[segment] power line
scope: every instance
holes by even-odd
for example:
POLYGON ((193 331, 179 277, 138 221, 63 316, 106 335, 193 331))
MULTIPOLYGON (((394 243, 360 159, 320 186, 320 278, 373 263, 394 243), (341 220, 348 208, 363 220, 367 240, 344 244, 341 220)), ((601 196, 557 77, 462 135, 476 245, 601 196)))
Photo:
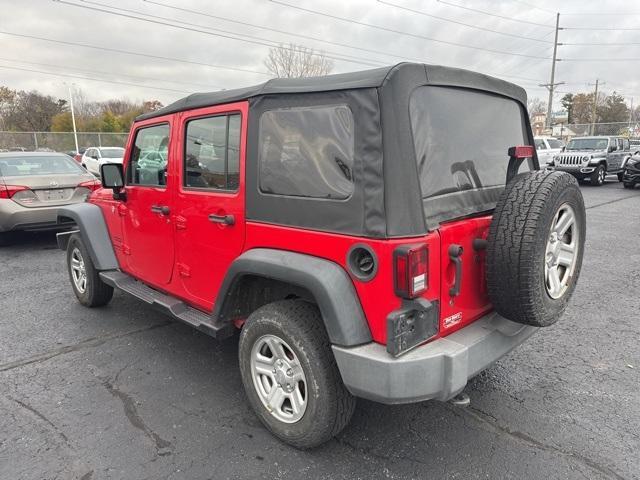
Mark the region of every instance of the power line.
POLYGON ((412 13, 459 25, 478 30, 485 31, 501 35, 509 36, 510 37, 524 39, 537 42, 551 44, 552 42, 536 38, 495 30, 454 20, 417 10, 393 3, 383 0, 377 0, 379 3, 412 13))
POLYGON ((610 43, 600 42, 582 42, 578 43, 568 42, 563 42, 558 45, 569 46, 633 46, 640 45, 640 42, 614 42, 610 43))
POLYGON ((75 78, 80 79, 98 82, 139 87, 150 89, 161 90, 180 93, 193 93, 189 91, 173 89, 132 83, 101 79, 92 78, 78 75, 50 72, 39 70, 3 65, 0 65, 0 68, 5 69, 45 74, 54 76, 75 78))
POLYGON ((269 76, 269 73, 237 67, 233 67, 187 60, 171 57, 143 53, 124 50, 81 43, 43 37, 4 31, 0 31, 0 34, 43 41, 58 44, 74 46, 129 55, 165 60, 194 65, 252 73, 269 76))
POLYGON ((464 6, 457 4, 444 0, 436 0, 440 3, 457 8, 498 18, 509 21, 527 24, 548 28, 554 28, 554 26, 548 24, 544 24, 530 21, 517 19, 510 17, 497 14, 478 9, 473 8, 464 6))
POLYGON ((151 0, 142 0, 148 3, 161 6, 175 10, 233 23, 283 34, 315 41, 362 51, 369 53, 379 54, 391 57, 403 59, 410 59, 422 62, 424 60, 397 54, 380 51, 332 41, 320 38, 282 30, 232 19, 194 10, 184 8, 151 0))
POLYGON ((520 3, 529 7, 533 9, 535 9, 549 13, 555 15, 557 12, 534 5, 522 0, 512 0, 519 3, 520 3))
MULTIPOLYGON (((6 61, 30 65, 41 66, 52 68, 63 68, 66 70, 72 70, 76 72, 89 73, 94 73, 115 76, 112 72, 103 71, 91 69, 91 70, 80 69, 75 67, 70 68, 67 66, 54 65, 43 63, 26 61, 0 57, 0 61, 6 61)), ((138 76, 119 73, 116 75, 135 79, 144 80, 159 81, 171 83, 177 83, 183 85, 191 85, 209 88, 223 89, 223 87, 214 85, 180 81, 167 80, 149 77, 138 76)))
MULTIPOLYGON (((64 0, 51 0, 57 3, 109 14, 112 15, 175 28, 198 33, 235 40, 248 43, 266 46, 272 48, 278 46, 278 43, 272 40, 262 38, 244 34, 240 34, 210 27, 199 25, 158 16, 132 10, 115 7, 86 0, 81 0, 83 3, 97 5, 119 11, 135 13, 144 17, 136 16, 95 7, 87 5, 82 5, 64 0), (151 19, 156 18, 164 21, 151 19), (224 32, 222 33, 212 33, 214 32, 224 32), (183 25, 174 24, 179 23, 183 25)), ((328 52, 312 53, 310 55, 321 56, 341 61, 376 67, 381 65, 381 62, 374 60, 363 61, 350 55, 328 52)), ((281 49, 292 50, 292 48, 286 46, 280 45, 281 49)))
POLYGON ((600 31, 640 31, 640 28, 637 27, 633 28, 611 27, 563 27, 564 30, 577 30, 600 31))
POLYGON ((353 24, 355 24, 379 30, 401 35, 449 45, 464 48, 487 52, 497 54, 523 57, 540 59, 541 58, 545 59, 548 57, 543 57, 491 49, 453 42, 443 40, 393 29, 334 15, 294 5, 278 0, 268 0, 273 3, 314 14, 353 24))
POLYGON ((640 61, 640 58, 563 58, 556 61, 571 62, 609 62, 616 61, 631 62, 640 61))

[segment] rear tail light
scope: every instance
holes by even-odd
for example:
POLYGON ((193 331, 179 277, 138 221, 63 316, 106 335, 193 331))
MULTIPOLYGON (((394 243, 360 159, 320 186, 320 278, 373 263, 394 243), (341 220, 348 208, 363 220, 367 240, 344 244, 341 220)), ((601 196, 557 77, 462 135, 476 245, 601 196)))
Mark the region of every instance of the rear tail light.
POLYGON ((90 180, 81 183, 77 185, 77 187, 81 187, 89 189, 89 190, 94 191, 100 188, 101 186, 100 182, 96 180, 90 180))
POLYGON ((0 199, 10 199, 17 193, 25 190, 29 190, 29 188, 25 186, 13 185, 0 185, 0 199))
POLYGON ((428 250, 426 245, 405 245, 397 248, 394 252, 394 270, 395 274, 394 283, 395 294, 404 298, 412 299, 426 291, 428 283, 427 273, 428 269, 428 250))
POLYGON ((520 146, 510 147, 508 151, 508 156, 518 159, 522 159, 529 158, 533 157, 534 151, 534 147, 530 145, 522 145, 520 146))

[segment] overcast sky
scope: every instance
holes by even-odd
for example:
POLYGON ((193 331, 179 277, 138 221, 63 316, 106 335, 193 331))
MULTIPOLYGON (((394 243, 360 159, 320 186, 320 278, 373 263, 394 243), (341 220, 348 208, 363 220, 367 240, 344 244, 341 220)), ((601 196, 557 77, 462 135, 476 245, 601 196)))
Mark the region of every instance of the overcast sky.
POLYGON ((619 43, 615 45, 560 45, 555 81, 564 81, 555 103, 567 91, 588 91, 598 77, 605 92, 616 90, 640 104, 640 2, 624 0, 539 0, 348 0, 235 0, 231 1, 197 0, 133 0, 0 0, 0 84, 16 89, 36 90, 59 97, 67 97, 65 82, 77 85, 91 101, 125 97, 132 100, 158 99, 166 104, 191 92, 234 88, 264 82, 267 78, 263 61, 271 44, 291 42, 311 47, 334 57, 334 73, 352 71, 407 60, 461 67, 500 77, 526 87, 530 97, 548 98, 545 89, 536 85, 549 81, 556 8, 561 8, 559 41, 563 43, 619 43), (17 36, 9 33, 169 58, 154 58, 17 36), (299 8, 322 12, 348 21, 304 11, 299 8), (573 59, 609 59, 604 61, 569 61, 573 59), (453 45, 417 37, 424 37, 459 44, 453 45), (196 12, 178 11, 170 5, 196 12), (423 12, 443 19, 434 18, 415 12, 423 12), (158 24, 129 17, 145 18, 158 24), (91 10, 70 4, 102 10, 91 10), (373 28, 362 23, 384 28, 373 28))

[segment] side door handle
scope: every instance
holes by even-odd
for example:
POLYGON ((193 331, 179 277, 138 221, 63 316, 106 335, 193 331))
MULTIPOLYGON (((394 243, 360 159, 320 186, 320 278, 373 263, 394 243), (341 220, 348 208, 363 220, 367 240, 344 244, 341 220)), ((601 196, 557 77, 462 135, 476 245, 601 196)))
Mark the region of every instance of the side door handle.
POLYGON ((208 217, 209 221, 214 223, 218 223, 231 226, 235 224, 235 219, 234 215, 223 215, 209 214, 208 217))
POLYGON ((150 210, 154 213, 158 213, 164 215, 169 215, 170 213, 170 207, 168 206, 152 205, 150 210))

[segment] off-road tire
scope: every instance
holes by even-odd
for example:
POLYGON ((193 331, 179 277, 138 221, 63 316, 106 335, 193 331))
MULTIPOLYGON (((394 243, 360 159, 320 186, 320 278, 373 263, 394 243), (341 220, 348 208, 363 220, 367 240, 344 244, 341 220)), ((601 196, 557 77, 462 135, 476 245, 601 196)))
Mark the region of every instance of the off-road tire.
POLYGON ((591 173, 590 177, 590 181, 591 185, 596 186, 601 186, 605 183, 604 179, 606 178, 606 169, 604 165, 600 164, 598 166, 595 171, 591 173), (601 177, 601 172, 603 172, 604 170, 605 175, 601 177))
POLYGON ((253 409, 266 428, 282 441, 299 449, 313 448, 329 440, 343 430, 350 420, 355 409, 356 401, 343 384, 319 310, 315 305, 301 300, 284 300, 271 303, 256 310, 249 316, 241 332, 239 344, 239 362, 242 379, 248 399, 253 409), (292 349, 299 360, 307 380, 307 404, 302 418, 295 423, 286 423, 278 419, 268 411, 260 399, 254 385, 250 364, 253 344, 265 335, 274 335, 284 340, 292 349))
POLYGON ((80 234, 72 234, 69 240, 67 248, 67 268, 70 282, 73 290, 80 303, 85 306, 90 308, 103 306, 110 302, 113 295, 113 287, 103 282, 91 259, 90 255, 84 244, 80 234), (86 275, 86 287, 83 293, 76 286, 72 273, 71 262, 72 253, 76 247, 82 256, 84 263, 86 275))
POLYGON ((536 171, 518 175, 507 185, 496 206, 489 232, 486 258, 487 286, 489 296, 497 313, 514 322, 540 327, 548 326, 556 322, 565 309, 576 285, 581 268, 586 230, 586 216, 583 198, 575 178, 567 173, 559 172, 536 171), (554 300, 547 292, 545 276, 546 249, 553 220, 561 206, 569 204, 575 214, 578 234, 578 250, 576 255, 574 272, 563 295, 554 300))
POLYGON ((635 183, 629 182, 624 182, 623 185, 624 188, 629 189, 634 189, 635 185, 635 183))

